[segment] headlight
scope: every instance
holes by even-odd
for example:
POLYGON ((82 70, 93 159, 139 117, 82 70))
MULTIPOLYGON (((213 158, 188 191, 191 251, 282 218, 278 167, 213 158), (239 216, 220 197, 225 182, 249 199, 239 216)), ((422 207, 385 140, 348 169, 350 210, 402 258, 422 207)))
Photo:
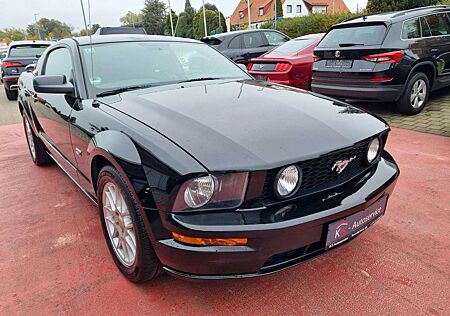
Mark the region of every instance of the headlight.
POLYGON ((279 197, 283 198, 288 197, 292 195, 296 192, 300 185, 301 179, 302 174, 300 169, 296 165, 291 165, 280 171, 276 178, 276 192, 279 197))
POLYGON ((370 163, 371 163, 378 157, 380 149, 380 141, 378 138, 374 138, 369 145, 367 153, 367 162, 370 163))
POLYGON ((192 208, 197 208, 203 206, 209 202, 214 192, 215 182, 213 177, 209 175, 209 176, 202 177, 191 180, 188 182, 184 192, 184 200, 187 205, 192 208))
POLYGON ((174 211, 178 211, 198 209, 227 209, 239 207, 245 196, 247 186, 248 176, 247 172, 241 173, 233 173, 218 175, 209 175, 189 180, 182 184, 179 190, 172 209, 174 211))

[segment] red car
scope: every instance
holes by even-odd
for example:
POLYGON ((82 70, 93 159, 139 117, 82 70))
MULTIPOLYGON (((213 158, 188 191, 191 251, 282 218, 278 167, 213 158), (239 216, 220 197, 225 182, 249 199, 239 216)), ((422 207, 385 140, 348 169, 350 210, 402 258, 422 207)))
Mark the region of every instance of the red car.
POLYGON ((251 75, 258 80, 263 80, 272 82, 296 87, 309 90, 311 82, 312 65, 314 61, 313 52, 315 48, 325 34, 326 33, 319 33, 317 34, 311 34, 296 38, 268 52, 257 58, 251 59, 247 67, 251 75))

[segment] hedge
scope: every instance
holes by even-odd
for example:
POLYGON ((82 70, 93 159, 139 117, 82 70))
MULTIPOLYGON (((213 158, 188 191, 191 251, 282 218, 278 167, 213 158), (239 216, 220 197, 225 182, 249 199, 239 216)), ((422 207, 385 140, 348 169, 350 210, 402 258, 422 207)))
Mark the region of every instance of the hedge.
MULTIPOLYGON (((317 13, 302 17, 287 18, 283 18, 277 21, 277 30, 278 30, 293 38, 313 33, 320 33, 325 32, 333 25, 341 22, 348 19, 356 16, 356 14, 349 13, 343 14, 321 14, 317 13)), ((267 22, 262 24, 260 28, 273 28, 273 22, 267 22)))

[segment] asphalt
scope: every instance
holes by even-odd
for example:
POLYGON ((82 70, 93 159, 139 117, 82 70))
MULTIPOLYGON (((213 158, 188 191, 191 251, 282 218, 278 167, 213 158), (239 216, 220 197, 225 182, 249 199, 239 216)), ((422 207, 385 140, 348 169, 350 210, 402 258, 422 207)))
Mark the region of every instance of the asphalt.
POLYGON ((400 164, 401 175, 384 217, 354 241, 322 256, 277 274, 255 279, 191 283, 165 275, 143 285, 136 285, 129 282, 118 272, 111 258, 102 235, 97 210, 73 183, 56 166, 36 167, 31 163, 21 124, 0 125, 0 274, 0 315, 60 314, 79 315, 119 314, 138 315, 144 314, 187 315, 274 315, 331 315, 450 315, 450 192, 450 138, 393 128, 387 147, 400 164))

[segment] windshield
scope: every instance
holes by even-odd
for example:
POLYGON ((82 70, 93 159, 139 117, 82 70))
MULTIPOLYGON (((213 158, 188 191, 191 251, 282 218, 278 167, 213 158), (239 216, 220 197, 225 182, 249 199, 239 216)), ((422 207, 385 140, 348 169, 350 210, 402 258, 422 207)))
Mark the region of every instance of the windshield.
POLYGON ((178 42, 121 42, 117 43, 97 44, 91 46, 81 46, 82 55, 91 86, 97 89, 96 93, 108 90, 140 85, 160 85, 205 78, 212 79, 251 78, 236 65, 212 48, 205 44, 178 42))
POLYGON ((278 47, 273 50, 272 52, 281 53, 295 53, 309 46, 313 43, 314 43, 316 39, 310 38, 308 39, 296 39, 289 41, 278 47))
POLYGON ((8 57, 14 57, 18 58, 23 57, 29 57, 36 58, 41 56, 46 49, 47 49, 48 45, 22 45, 18 46, 14 46, 10 48, 9 55, 8 57))
POLYGON ((340 28, 336 28, 327 33, 323 40, 319 43, 318 48, 334 48, 348 46, 362 46, 381 45, 383 41, 386 31, 386 27, 383 25, 364 25, 366 26, 361 26, 340 28))

